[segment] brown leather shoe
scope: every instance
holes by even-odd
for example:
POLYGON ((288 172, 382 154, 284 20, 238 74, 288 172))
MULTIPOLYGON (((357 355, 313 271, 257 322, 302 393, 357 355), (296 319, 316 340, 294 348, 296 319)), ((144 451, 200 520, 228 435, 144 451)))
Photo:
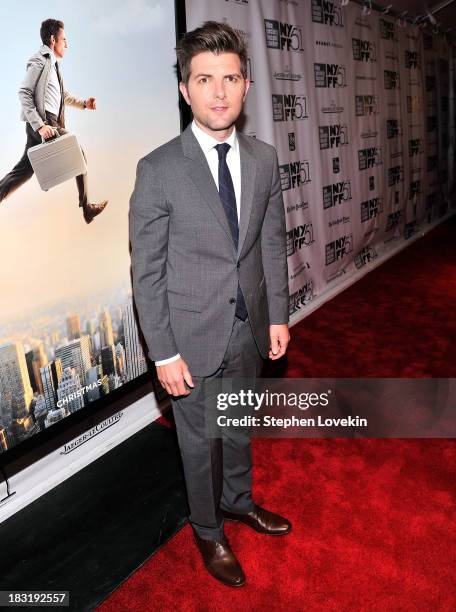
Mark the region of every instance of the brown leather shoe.
POLYGON ((88 203, 83 206, 83 215, 86 222, 88 225, 92 221, 94 217, 101 213, 105 208, 109 202, 106 200, 100 203, 88 203))
POLYGON ((271 535, 285 535, 291 531, 291 523, 285 518, 279 515, 269 511, 255 504, 254 509, 252 512, 245 514, 237 514, 226 511, 223 511, 224 517, 228 520, 239 521, 249 526, 260 533, 271 535))
POLYGON ((212 576, 224 584, 229 586, 238 587, 245 584, 245 575, 225 536, 224 535, 221 542, 214 540, 206 540, 201 538, 194 532, 195 540, 203 559, 206 568, 212 576))

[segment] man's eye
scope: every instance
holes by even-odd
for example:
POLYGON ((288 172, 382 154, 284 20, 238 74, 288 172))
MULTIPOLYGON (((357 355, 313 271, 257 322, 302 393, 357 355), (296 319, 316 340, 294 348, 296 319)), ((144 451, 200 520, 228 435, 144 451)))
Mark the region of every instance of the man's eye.
POLYGON ((228 76, 227 79, 231 82, 235 82, 237 81, 237 77, 233 76, 228 76))
POLYGON ((205 83, 207 82, 207 78, 205 77, 203 77, 200 79, 200 83, 205 83))

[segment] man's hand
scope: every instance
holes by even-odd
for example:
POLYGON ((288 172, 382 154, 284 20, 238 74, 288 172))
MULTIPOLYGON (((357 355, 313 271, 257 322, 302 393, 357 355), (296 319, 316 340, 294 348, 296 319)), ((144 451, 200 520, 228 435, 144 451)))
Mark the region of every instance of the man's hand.
POLYGON ((86 108, 92 110, 96 110, 96 98, 94 97, 90 97, 85 100, 86 108))
POLYGON ((194 386, 190 372, 186 363, 181 357, 179 359, 167 364, 156 367, 158 378, 161 384, 169 394, 174 396, 189 395, 190 391, 186 389, 184 381, 188 384, 187 385, 193 388, 194 386))
POLYGON ((271 360, 275 360, 281 358, 286 352, 288 344, 290 340, 290 336, 287 324, 274 324, 269 326, 270 336, 270 344, 269 357, 271 360))
POLYGON ((45 124, 38 131, 39 133, 45 140, 51 138, 55 135, 55 130, 54 128, 50 126, 45 124))

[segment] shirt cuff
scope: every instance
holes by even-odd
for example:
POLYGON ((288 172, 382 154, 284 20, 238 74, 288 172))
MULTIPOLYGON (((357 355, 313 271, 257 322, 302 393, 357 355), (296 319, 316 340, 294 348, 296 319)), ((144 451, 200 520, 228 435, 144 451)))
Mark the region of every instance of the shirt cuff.
POLYGON ((178 352, 178 354, 174 356, 163 360, 155 361, 155 366, 158 366, 165 365, 172 362, 177 360, 180 358, 180 354, 178 352))

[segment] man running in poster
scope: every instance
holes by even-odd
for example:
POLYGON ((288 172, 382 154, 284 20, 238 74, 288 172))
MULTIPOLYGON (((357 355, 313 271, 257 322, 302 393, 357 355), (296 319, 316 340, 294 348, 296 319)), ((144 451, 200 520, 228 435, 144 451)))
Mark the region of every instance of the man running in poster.
MULTIPOLYGON (((63 133, 65 126, 65 104, 82 109, 96 110, 96 99, 92 97, 82 100, 71 95, 64 87, 59 62, 63 57, 68 46, 62 20, 48 19, 41 23, 40 34, 43 45, 28 61, 26 74, 19 91, 21 106, 21 120, 26 122, 27 140, 23 156, 10 172, 0 182, 0 203, 33 176, 33 170, 27 155, 29 148, 55 136, 56 129, 63 133)), ((83 215, 86 223, 90 223, 94 217, 101 213, 107 205, 107 200, 100 203, 89 203, 88 198, 87 173, 75 177, 79 196, 79 205, 83 210, 83 215)))

